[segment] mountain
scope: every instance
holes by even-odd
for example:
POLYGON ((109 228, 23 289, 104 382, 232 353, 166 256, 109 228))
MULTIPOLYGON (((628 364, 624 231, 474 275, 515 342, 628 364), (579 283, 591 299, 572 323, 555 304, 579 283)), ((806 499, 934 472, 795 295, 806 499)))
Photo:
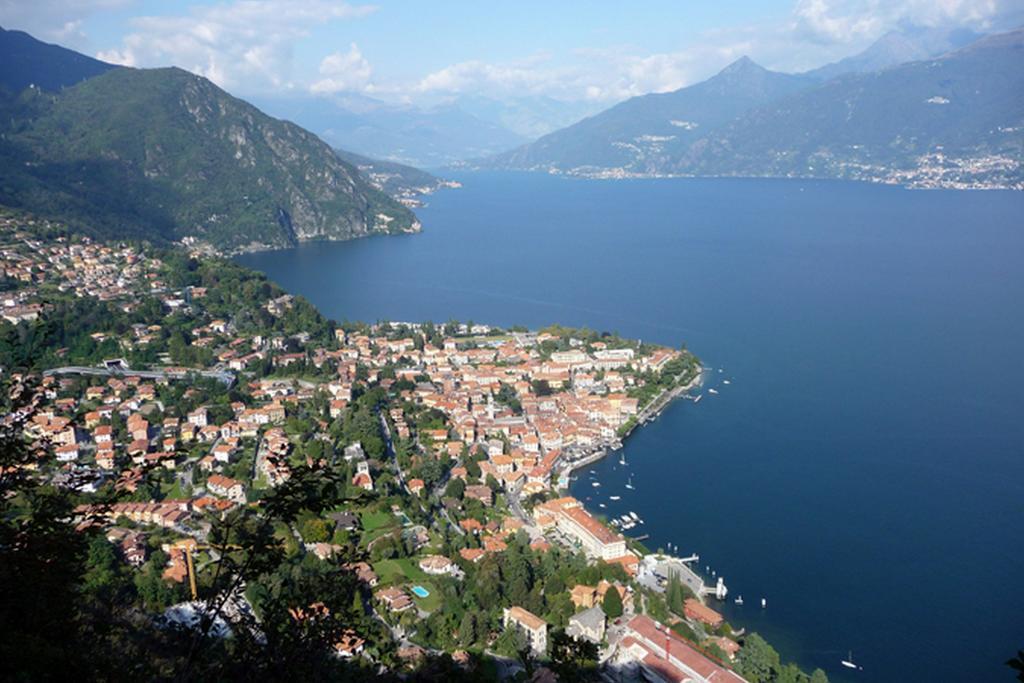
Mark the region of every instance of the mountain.
POLYGON ((275 116, 292 121, 314 132, 335 147, 341 147, 369 157, 421 167, 439 167, 466 159, 490 155, 521 144, 525 139, 498 124, 482 120, 451 104, 426 109, 405 105, 395 105, 363 96, 343 95, 341 96, 266 98, 254 100, 262 109, 275 116))
POLYGON ((559 129, 566 127, 598 112, 607 107, 588 101, 565 101, 546 96, 532 96, 501 98, 495 98, 478 95, 462 95, 451 101, 454 105, 480 119, 496 123, 525 139, 535 139, 559 129))
POLYGON ((52 92, 68 87, 117 67, 59 46, 45 43, 21 31, 0 29, 0 82, 0 86, 16 94, 31 85, 52 92))
POLYGON ((419 204, 419 197, 430 194, 439 189, 447 187, 457 187, 458 183, 444 180, 420 169, 394 162, 378 160, 336 148, 335 153, 342 159, 356 168, 376 188, 385 192, 409 207, 419 204))
POLYGON ((372 233, 416 230, 419 226, 411 212, 368 182, 319 138, 295 125, 273 119, 247 103, 233 97, 205 79, 176 68, 143 70, 115 68, 54 94, 28 89, 0 101, 0 204, 27 209, 44 216, 68 220, 101 236, 131 236, 162 241, 193 237, 225 251, 286 246, 314 239, 346 239, 372 233))
POLYGON ((658 168, 669 173, 704 175, 787 176, 854 178, 928 186, 971 187, 1024 187, 1024 41, 1024 28, 991 36, 940 57, 868 73, 841 76, 748 113, 658 168))
POLYGON ((862 52, 857 54, 807 72, 804 75, 823 81, 848 73, 866 73, 914 61, 919 61, 932 58, 965 46, 980 39, 982 35, 963 28, 955 29, 908 26, 897 30, 889 31, 862 52))
POLYGON ((768 71, 744 56, 706 81, 671 92, 635 97, 566 128, 542 137, 535 142, 485 160, 482 165, 493 168, 577 170, 617 169, 635 173, 655 172, 673 156, 681 154, 689 145, 748 110, 814 84, 810 78, 768 71))

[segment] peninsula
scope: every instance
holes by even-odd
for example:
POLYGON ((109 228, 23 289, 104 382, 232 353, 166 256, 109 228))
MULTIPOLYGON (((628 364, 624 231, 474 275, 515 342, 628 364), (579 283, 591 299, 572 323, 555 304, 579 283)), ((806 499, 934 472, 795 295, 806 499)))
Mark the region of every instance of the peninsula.
POLYGON ((619 680, 762 681, 762 672, 808 679, 756 635, 732 631, 689 568, 625 537, 563 492, 570 470, 620 445, 622 438, 699 380, 701 367, 690 352, 557 325, 538 331, 458 323, 337 324, 253 271, 207 255, 122 242, 98 242, 25 214, 6 213, 0 226, 4 294, 0 340, 6 403, 0 505, 0 541, 0 578, 21 588, 0 614, 24 625, 17 637, 0 646, 0 660, 34 671, 33 653, 44 647, 95 672, 128 660, 147 678, 317 676, 495 680, 545 670, 560 680, 590 680, 601 674, 619 680))

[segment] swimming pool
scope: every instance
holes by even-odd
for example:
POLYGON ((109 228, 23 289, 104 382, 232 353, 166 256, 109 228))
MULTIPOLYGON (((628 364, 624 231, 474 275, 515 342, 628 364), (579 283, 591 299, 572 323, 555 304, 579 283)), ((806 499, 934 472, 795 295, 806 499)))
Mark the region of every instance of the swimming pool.
POLYGON ((429 591, 425 588, 419 585, 415 585, 411 590, 417 597, 421 598, 425 598, 430 595, 429 591))

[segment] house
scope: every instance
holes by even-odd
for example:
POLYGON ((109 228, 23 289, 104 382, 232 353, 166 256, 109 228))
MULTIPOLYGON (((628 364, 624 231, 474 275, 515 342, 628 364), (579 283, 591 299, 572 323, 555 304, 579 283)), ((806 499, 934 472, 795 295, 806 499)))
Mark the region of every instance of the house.
POLYGON ((344 565, 345 568, 355 572, 359 581, 371 587, 377 586, 379 580, 376 574, 368 563, 360 561, 361 562, 351 563, 344 565))
POLYGON ((413 602, 403 589, 396 587, 388 587, 377 592, 376 597, 383 602, 390 611, 397 612, 402 612, 414 606, 413 602))
POLYGON ((571 601, 578 608, 592 608, 597 602, 597 592, 595 587, 581 584, 572 588, 570 592, 571 601))
POLYGON ((566 631, 568 635, 576 639, 584 639, 599 644, 604 638, 606 626, 606 615, 598 604, 570 617, 566 631))
POLYGON ((472 563, 477 563, 483 558, 486 553, 483 549, 475 548, 464 548, 459 551, 461 557, 465 560, 472 563))
POLYGON ((491 506, 493 502, 493 493, 490 487, 483 485, 471 485, 464 488, 464 497, 471 498, 479 501, 485 506, 491 506))
POLYGON ((519 606, 514 606, 510 608, 505 608, 503 612, 503 624, 506 628, 514 628, 524 635, 532 651, 536 655, 541 656, 545 654, 547 649, 547 624, 544 620, 519 606))
POLYGON ((210 492, 228 499, 235 503, 242 504, 246 504, 246 496, 245 489, 242 483, 234 479, 216 473, 210 475, 207 481, 207 488, 210 492))
POLYGON ((359 530, 360 526, 360 518, 354 513, 346 511, 328 513, 327 517, 335 522, 336 529, 347 531, 359 530))
POLYGON ((451 574, 455 568, 454 563, 446 557, 438 555, 428 555, 420 560, 419 566, 426 574, 439 575, 451 574))
POLYGON ((373 491, 374 487, 372 478, 368 472, 359 472, 353 477, 352 484, 354 485, 368 491, 373 491))
POLYGON ((358 656, 363 652, 365 644, 365 640, 357 635, 354 630, 348 629, 343 632, 338 642, 334 645, 336 653, 339 657, 348 659, 358 656))
POLYGON ((424 490, 425 484, 422 479, 415 478, 408 481, 408 486, 409 492, 413 494, 417 494, 424 490))
POLYGON ((684 603, 684 613, 687 618, 703 623, 715 629, 722 624, 724 620, 721 614, 708 607, 695 598, 687 598, 684 603))
POLYGON ((79 450, 77 444, 63 444, 56 447, 55 452, 56 459, 60 462, 71 462, 77 460, 79 456, 79 450))

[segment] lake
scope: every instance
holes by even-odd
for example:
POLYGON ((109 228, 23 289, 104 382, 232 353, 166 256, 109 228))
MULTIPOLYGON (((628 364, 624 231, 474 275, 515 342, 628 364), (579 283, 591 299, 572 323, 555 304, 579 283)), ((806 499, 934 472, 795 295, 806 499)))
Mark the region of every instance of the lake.
POLYGON ((673 543, 725 578, 731 598, 718 606, 736 626, 758 631, 805 670, 821 666, 835 681, 1012 680, 1004 663, 1024 642, 1024 193, 924 191, 842 182, 725 179, 575 180, 536 174, 458 174, 465 187, 433 196, 421 211, 423 234, 308 245, 286 251, 245 255, 237 260, 261 271, 338 320, 470 321, 538 327, 555 322, 690 348, 712 371, 700 403, 678 402, 627 440, 625 467, 610 457, 593 468, 601 489, 592 488, 584 471, 573 490, 595 513, 634 511, 647 522, 630 533, 650 533, 650 548, 673 543), (838 664, 850 650, 863 672, 845 673, 838 664), (629 475, 636 489, 622 487, 629 475))

